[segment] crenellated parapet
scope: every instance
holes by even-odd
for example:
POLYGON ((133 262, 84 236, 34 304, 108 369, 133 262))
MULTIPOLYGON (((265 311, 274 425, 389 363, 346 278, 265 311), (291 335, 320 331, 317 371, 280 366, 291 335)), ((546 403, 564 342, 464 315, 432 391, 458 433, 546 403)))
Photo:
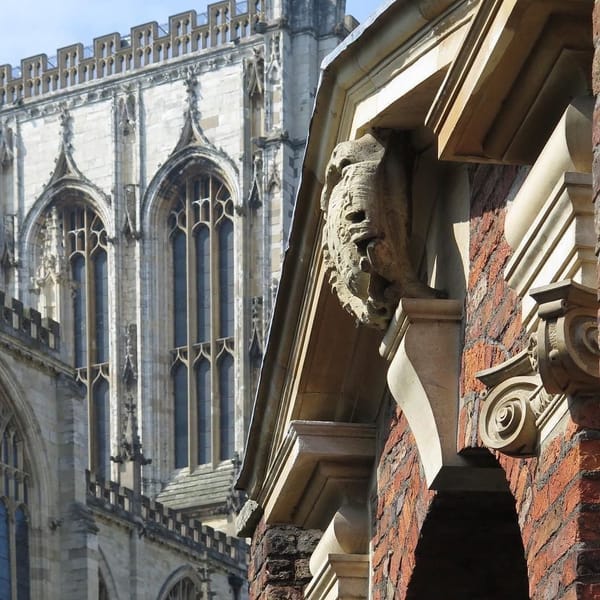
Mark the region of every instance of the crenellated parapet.
POLYGON ((166 542, 175 539, 183 543, 193 551, 208 555, 234 567, 245 569, 248 555, 247 545, 242 539, 234 538, 203 524, 197 519, 185 515, 145 496, 141 496, 139 504, 134 501, 134 491, 111 481, 106 481, 96 477, 94 473, 86 472, 87 496, 88 506, 99 511, 108 518, 113 518, 130 526, 141 536, 147 536, 159 542, 166 542))
POLYGON ((72 87, 87 82, 94 81, 116 74, 129 72, 197 51, 221 46, 230 42, 234 43, 255 33, 257 24, 262 21, 263 0, 248 0, 241 2, 234 0, 226 0, 208 5, 206 13, 198 13, 194 10, 171 16, 168 25, 160 26, 155 22, 146 23, 132 28, 128 37, 115 33, 95 38, 92 47, 85 47, 80 43, 61 48, 53 60, 42 54, 22 59, 20 68, 13 68, 8 64, 0 65, 0 106, 72 87))
POLYGON ((4 292, 0 290, 0 330, 16 335, 20 340, 30 344, 40 345, 51 350, 59 350, 59 324, 51 319, 42 318, 41 314, 36 310, 24 307, 21 301, 6 296, 4 292))

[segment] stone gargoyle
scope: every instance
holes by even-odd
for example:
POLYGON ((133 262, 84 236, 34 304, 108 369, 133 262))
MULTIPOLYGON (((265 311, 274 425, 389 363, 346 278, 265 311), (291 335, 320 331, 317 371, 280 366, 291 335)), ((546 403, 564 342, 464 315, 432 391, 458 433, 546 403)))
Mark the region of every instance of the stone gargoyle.
POLYGON ((330 271, 330 282, 342 305, 363 324, 381 329, 386 328, 401 297, 441 297, 441 293, 420 281, 413 266, 409 252, 410 216, 410 195, 406 172, 405 143, 400 135, 393 134, 380 138, 369 132, 358 139, 337 144, 326 169, 326 179, 321 198, 321 209, 326 213, 323 244, 325 264, 330 271))

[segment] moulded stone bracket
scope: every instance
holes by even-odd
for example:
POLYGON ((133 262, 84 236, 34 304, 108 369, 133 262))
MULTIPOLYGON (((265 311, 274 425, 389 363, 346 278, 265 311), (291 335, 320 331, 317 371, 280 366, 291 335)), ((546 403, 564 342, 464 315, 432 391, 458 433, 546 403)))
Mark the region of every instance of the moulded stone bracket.
POLYGON ((550 393, 561 393, 573 395, 599 390, 600 381, 597 313, 598 313, 597 291, 567 280, 532 290, 531 295, 539 306, 538 312, 540 323, 537 333, 536 358, 537 366, 545 388, 550 393))
POLYGON ((369 581, 369 518, 366 504, 358 504, 345 502, 337 511, 323 534, 310 559, 310 570, 314 578, 304 592, 307 600, 320 600, 352 598, 357 599, 368 599, 369 581))
POLYGON ((328 524, 320 521, 321 516, 335 512, 343 499, 363 500, 367 489, 375 454, 375 431, 373 425, 318 421, 291 421, 285 441, 279 451, 271 474, 264 483, 265 497, 259 500, 264 509, 264 518, 267 523, 290 523, 300 527, 324 529, 328 524))
POLYGON ((329 554, 327 562, 321 571, 315 575, 304 591, 304 597, 308 600, 350 599, 357 600, 368 598, 369 578, 370 563, 368 554, 329 554))
POLYGON ((462 303, 456 300, 428 299, 413 299, 403 298, 400 303, 380 348, 380 352, 390 363, 387 379, 391 393, 406 417, 416 442, 428 486, 432 489, 462 489, 467 490, 500 489, 503 483, 494 469, 477 467, 458 454, 456 445, 459 401, 458 390, 461 351, 462 303))
POLYGON ((596 291, 569 280, 565 280, 533 290, 531 295, 538 305, 538 328, 531 336, 528 348, 504 363, 477 374, 478 378, 490 388, 482 408, 479 425, 481 438, 486 446, 512 456, 534 456, 546 434, 565 412, 567 407, 566 398, 598 391, 600 383, 598 336, 596 291))

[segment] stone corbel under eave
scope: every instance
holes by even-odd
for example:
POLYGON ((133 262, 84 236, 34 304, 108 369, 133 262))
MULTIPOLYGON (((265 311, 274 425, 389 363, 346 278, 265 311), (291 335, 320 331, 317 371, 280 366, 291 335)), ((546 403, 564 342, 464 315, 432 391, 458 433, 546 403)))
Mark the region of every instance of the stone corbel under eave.
POLYGON ((402 298, 380 348, 380 354, 390 361, 387 379, 391 393, 406 417, 415 439, 429 488, 439 490, 493 490, 504 489, 505 483, 496 469, 475 466, 457 453, 458 395, 461 349, 462 313, 462 303, 456 300, 402 298))
POLYGON ((567 399, 592 393, 597 394, 600 387, 600 381, 596 290, 567 280, 532 290, 531 295, 538 305, 539 326, 532 335, 528 348, 511 359, 491 369, 478 373, 478 378, 490 388, 482 408, 479 427, 482 440, 486 446, 512 456, 534 456, 547 435, 568 410, 567 399))
POLYGON ((364 497, 372 472, 375 453, 375 430, 372 425, 349 423, 317 421, 291 421, 285 440, 277 454, 263 485, 262 497, 257 498, 264 510, 264 519, 267 524, 289 523, 299 527, 324 529, 329 522, 322 522, 322 516, 333 514, 342 503, 342 499, 366 501, 364 497))
POLYGON ((369 519, 366 504, 345 503, 338 509, 310 558, 310 569, 313 579, 304 591, 306 600, 326 600, 332 598, 344 598, 367 599, 369 586, 369 519))

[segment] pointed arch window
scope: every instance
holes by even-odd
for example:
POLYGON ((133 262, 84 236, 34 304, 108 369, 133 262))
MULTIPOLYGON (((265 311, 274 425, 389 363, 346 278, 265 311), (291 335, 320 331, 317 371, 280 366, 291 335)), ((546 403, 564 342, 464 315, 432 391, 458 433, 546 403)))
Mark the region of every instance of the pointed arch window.
POLYGON ((191 579, 186 577, 173 586, 166 597, 166 600, 198 600, 202 597, 202 593, 191 579))
POLYGON ((60 213, 64 235, 66 255, 70 267, 73 286, 73 307, 72 311, 73 331, 74 362, 80 380, 86 385, 88 402, 89 464, 99 477, 109 478, 110 454, 110 401, 109 378, 109 337, 107 232, 101 219, 92 209, 84 205, 71 203, 62 206, 60 213))
POLYGON ((233 457, 234 439, 234 359, 233 355, 235 319, 234 286, 234 236, 233 203, 229 190, 217 176, 210 174, 195 174, 185 177, 172 202, 168 217, 169 242, 172 265, 172 304, 171 381, 173 398, 174 468, 189 467, 223 460, 233 457))
POLYGON ((30 600, 30 575, 28 494, 29 478, 25 462, 23 441, 14 424, 14 420, 5 414, 4 419, 0 419, 0 472, 4 473, 0 481, 0 598, 15 600, 30 600))
MULTIPOLYGON (((52 307, 53 317, 60 320, 64 340, 77 372, 78 379, 86 385, 88 409, 89 468, 102 478, 109 478, 110 432, 109 341, 108 238, 104 223, 81 194, 69 190, 62 193, 45 213, 40 230, 40 247, 44 248, 44 255, 39 258, 37 273, 44 276, 40 278, 40 301, 47 302, 48 298, 56 299, 56 305, 52 307), (47 286, 55 286, 56 292, 48 293, 47 286)), ((44 306, 39 306, 42 314, 49 314, 44 306)))
POLYGON ((108 590, 104 579, 101 573, 102 572, 98 572, 98 580, 99 584, 98 595, 98 600, 110 600, 108 590))

